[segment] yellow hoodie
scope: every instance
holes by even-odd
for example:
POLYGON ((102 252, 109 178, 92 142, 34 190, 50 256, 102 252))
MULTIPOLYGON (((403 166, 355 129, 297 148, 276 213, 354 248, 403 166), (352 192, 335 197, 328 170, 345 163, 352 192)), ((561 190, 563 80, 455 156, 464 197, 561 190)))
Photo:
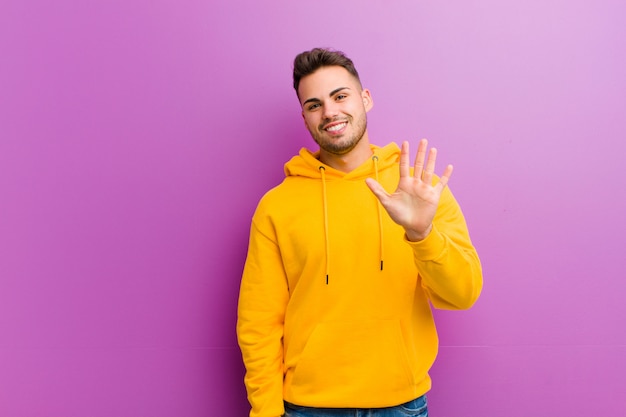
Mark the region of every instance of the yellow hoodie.
POLYGON ((376 178, 388 192, 394 192, 399 180, 399 147, 392 143, 382 148, 371 145, 375 156, 347 175, 321 163, 314 154, 304 148, 285 165, 286 179, 262 198, 253 217, 248 252, 240 289, 237 331, 246 371, 245 382, 252 409, 250 417, 278 417, 284 413, 283 400, 300 405, 315 407, 375 408, 398 405, 426 393, 432 385, 428 373, 438 351, 438 339, 429 302, 436 308, 463 309, 471 307, 482 289, 482 273, 479 259, 470 239, 461 210, 447 187, 443 192, 430 235, 420 243, 406 240, 403 229, 392 221, 363 180, 368 177, 376 178))

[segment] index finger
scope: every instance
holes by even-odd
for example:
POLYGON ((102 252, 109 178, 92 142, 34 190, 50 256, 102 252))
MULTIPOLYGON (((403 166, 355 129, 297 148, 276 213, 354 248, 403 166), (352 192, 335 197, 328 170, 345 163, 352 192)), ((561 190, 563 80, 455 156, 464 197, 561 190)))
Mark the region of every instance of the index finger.
POLYGON ((408 141, 402 141, 401 152, 399 165, 400 173, 400 177, 408 177, 410 174, 409 151, 409 145, 408 141))

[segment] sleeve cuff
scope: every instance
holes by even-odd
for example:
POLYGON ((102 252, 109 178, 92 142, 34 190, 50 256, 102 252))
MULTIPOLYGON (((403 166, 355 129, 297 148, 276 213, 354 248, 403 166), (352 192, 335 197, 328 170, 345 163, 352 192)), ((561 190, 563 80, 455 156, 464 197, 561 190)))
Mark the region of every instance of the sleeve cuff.
POLYGON ((404 239, 413 250, 416 260, 421 261, 432 261, 441 257, 445 249, 445 237, 437 230, 434 224, 431 232, 425 239, 415 242, 409 241, 405 233, 404 239))

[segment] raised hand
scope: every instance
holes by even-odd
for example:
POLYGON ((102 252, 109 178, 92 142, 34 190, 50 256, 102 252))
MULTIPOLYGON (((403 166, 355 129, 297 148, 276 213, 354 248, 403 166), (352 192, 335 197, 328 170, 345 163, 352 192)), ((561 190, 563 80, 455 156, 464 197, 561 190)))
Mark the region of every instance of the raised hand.
POLYGON ((400 178, 397 188, 393 194, 389 194, 376 180, 370 178, 366 179, 366 183, 393 220, 404 228, 408 239, 413 242, 425 239, 432 229, 432 222, 436 212, 441 194, 448 182, 453 170, 453 165, 448 165, 437 183, 432 185, 437 153, 436 148, 431 148, 426 159, 428 143, 426 139, 422 139, 419 144, 414 166, 414 172, 411 176, 409 158, 409 145, 406 141, 402 143, 399 168, 400 172, 400 178))

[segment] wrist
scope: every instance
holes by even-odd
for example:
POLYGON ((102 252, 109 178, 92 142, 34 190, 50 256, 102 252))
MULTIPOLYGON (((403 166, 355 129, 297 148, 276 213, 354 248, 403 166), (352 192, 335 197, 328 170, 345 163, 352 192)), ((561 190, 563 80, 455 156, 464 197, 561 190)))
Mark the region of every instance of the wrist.
POLYGON ((405 229, 405 235, 406 233, 407 240, 414 242, 420 241, 425 239, 429 235, 432 230, 433 226, 432 223, 423 231, 417 231, 410 229, 405 229))

